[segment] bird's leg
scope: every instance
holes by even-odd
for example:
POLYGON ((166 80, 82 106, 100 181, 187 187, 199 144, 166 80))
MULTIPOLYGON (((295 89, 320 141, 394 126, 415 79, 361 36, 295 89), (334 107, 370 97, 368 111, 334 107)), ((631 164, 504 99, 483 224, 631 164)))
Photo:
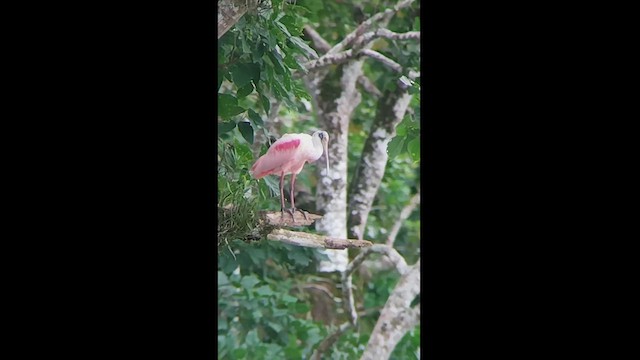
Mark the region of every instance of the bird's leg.
POLYGON ((293 218, 294 223, 295 221, 295 211, 297 210, 301 211, 306 221, 308 218, 306 212, 300 209, 296 209, 294 199, 295 184, 295 180, 296 174, 292 174, 290 197, 291 201, 292 208, 291 208, 290 212, 293 218))
POLYGON ((292 217, 292 220, 295 224, 295 205, 294 198, 295 180, 296 174, 292 172, 291 179, 290 196, 291 208, 289 211, 292 217))
POLYGON ((280 185, 281 205, 281 217, 283 220, 284 216, 285 207, 284 192, 284 176, 285 176, 284 172, 281 173, 280 181, 280 185))

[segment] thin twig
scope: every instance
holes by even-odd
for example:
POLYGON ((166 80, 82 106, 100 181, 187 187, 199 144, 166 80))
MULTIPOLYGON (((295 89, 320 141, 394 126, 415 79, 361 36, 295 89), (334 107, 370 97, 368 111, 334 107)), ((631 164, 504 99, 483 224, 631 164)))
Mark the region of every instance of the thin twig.
POLYGON ((386 240, 386 245, 393 247, 394 242, 399 231, 403 224, 413 211, 420 203, 420 190, 411 198, 409 202, 402 210, 398 219, 395 223, 386 240))

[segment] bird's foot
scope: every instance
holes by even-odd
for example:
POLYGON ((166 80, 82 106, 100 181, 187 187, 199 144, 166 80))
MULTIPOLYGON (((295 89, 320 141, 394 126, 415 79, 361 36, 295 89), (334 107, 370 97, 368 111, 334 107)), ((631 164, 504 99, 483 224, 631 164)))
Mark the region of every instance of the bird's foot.
POLYGON ((292 218, 292 222, 295 223, 295 214, 296 208, 293 208, 286 210, 291 214, 292 218))
POLYGON ((307 212, 301 209, 296 208, 292 208, 288 210, 291 215, 292 215, 293 221, 294 223, 295 221, 295 212, 298 211, 302 213, 306 221, 307 219, 308 221, 307 212))

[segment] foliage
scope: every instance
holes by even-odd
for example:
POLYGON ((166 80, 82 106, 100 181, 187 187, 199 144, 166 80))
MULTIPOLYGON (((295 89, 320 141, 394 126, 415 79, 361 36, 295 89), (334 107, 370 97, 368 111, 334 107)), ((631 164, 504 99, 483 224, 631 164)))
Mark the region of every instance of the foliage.
MULTIPOLYGON (((274 243, 255 237, 253 229, 259 210, 280 210, 278 179, 272 176, 255 181, 248 171, 258 156, 266 151, 265 137, 278 137, 285 132, 308 132, 317 126, 313 112, 309 112, 311 97, 298 73, 304 72, 302 64, 317 56, 302 32, 304 25, 309 24, 332 45, 338 42, 364 19, 395 4, 389 0, 365 0, 354 3, 335 0, 298 0, 294 2, 272 0, 271 7, 262 6, 244 16, 218 42, 218 255, 218 359, 306 359, 333 328, 313 319, 311 313, 313 302, 304 286, 325 281, 340 282, 333 274, 318 274, 314 267, 322 257, 317 250, 274 243), (279 118, 277 134, 270 133, 269 118, 279 118), (277 114, 270 113, 274 103, 283 103, 277 114)), ((365 238, 383 243, 402 209, 416 192, 419 182, 420 137, 419 77, 410 91, 413 95, 408 113, 397 128, 397 136, 388 144, 389 162, 365 229, 365 238)), ((354 288, 357 306, 364 309, 357 329, 347 331, 323 358, 332 359, 358 359, 362 353, 382 307, 399 279, 397 272, 382 272, 367 281, 354 276, 354 288)), ((348 175, 352 176, 375 116, 379 99, 363 90, 361 104, 356 108, 349 126, 348 175)), ((415 41, 394 41, 378 39, 373 48, 404 66, 419 70, 419 43, 415 41)), ((403 225, 396 239, 395 246, 411 265, 419 258, 420 220, 419 206, 403 225)), ((375 61, 366 61, 362 71, 382 91, 395 85, 399 76, 375 61)), ((419 1, 393 18, 388 29, 397 32, 419 30, 419 1)), ((419 346, 419 326, 404 337, 392 354, 392 359, 413 359, 419 346)), ((308 189, 313 194, 317 180, 312 166, 307 165, 296 181, 296 187, 308 189)), ((341 306, 337 304, 338 323, 346 321, 341 306)), ((340 299, 340 291, 334 289, 334 296, 340 299)))

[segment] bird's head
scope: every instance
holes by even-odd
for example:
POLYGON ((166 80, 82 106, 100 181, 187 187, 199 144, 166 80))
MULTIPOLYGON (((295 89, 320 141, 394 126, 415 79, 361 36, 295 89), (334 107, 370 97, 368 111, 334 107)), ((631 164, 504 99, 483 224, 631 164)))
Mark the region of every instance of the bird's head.
POLYGON ((318 130, 320 131, 315 131, 312 136, 313 138, 317 138, 319 139, 323 149, 323 153, 325 156, 326 160, 327 172, 327 176, 329 172, 329 159, 328 148, 329 136, 327 132, 326 131, 318 130))

